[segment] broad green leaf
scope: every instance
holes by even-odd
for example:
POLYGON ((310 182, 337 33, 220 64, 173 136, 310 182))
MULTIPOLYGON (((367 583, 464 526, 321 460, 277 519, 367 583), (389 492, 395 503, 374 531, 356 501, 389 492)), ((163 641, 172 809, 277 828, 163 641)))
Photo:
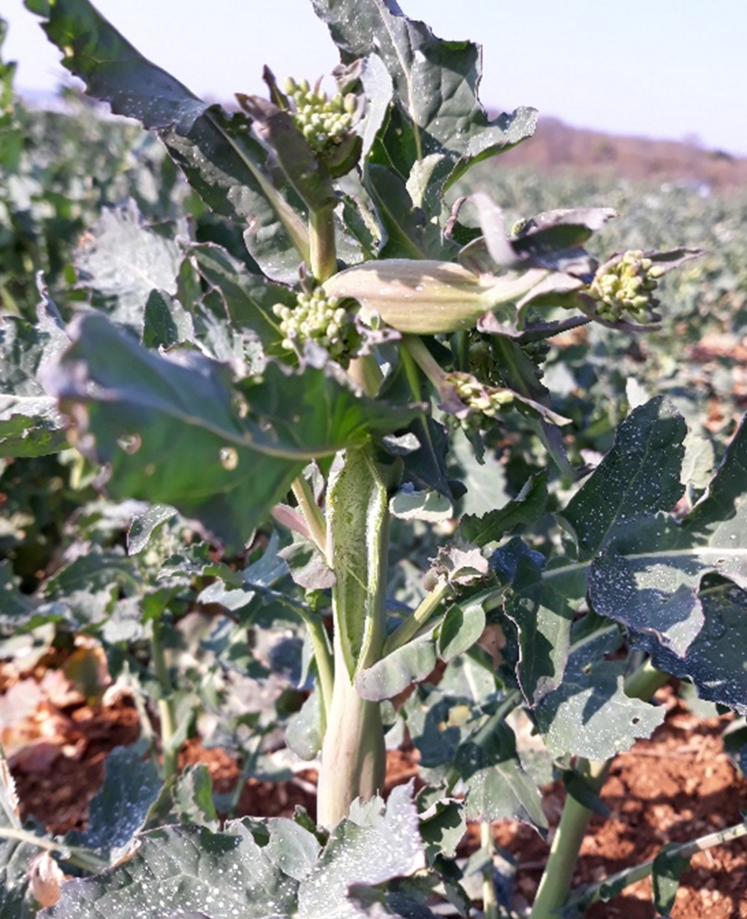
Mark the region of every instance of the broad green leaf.
POLYGON ((365 443, 372 433, 387 431, 409 422, 417 410, 395 408, 361 397, 320 367, 296 374, 269 363, 262 378, 248 378, 232 389, 228 368, 194 353, 164 356, 146 350, 99 315, 86 313, 70 326, 74 343, 46 381, 75 421, 77 442, 111 467, 109 489, 115 497, 132 497, 177 507, 186 517, 195 518, 232 545, 241 545, 284 494, 311 457, 331 454, 348 445, 365 443), (240 402, 246 406, 243 416, 236 406, 240 402))
POLYGON ((419 806, 427 808, 420 813, 420 833, 424 843, 426 856, 430 865, 438 854, 449 858, 455 858, 458 847, 463 838, 467 828, 466 812, 463 800, 452 798, 442 798, 442 789, 437 789, 428 796, 426 792, 419 795, 418 800, 419 806), (432 804, 429 798, 434 794, 439 795, 432 804))
POLYGON ((154 349, 162 348, 167 349, 176 344, 193 341, 195 336, 192 316, 182 306, 176 298, 163 289, 152 289, 146 300, 142 318, 142 342, 144 346, 154 349))
POLYGON ((46 20, 43 26, 50 40, 64 52, 63 65, 85 81, 89 94, 110 104, 113 112, 140 120, 146 128, 155 129, 196 190, 213 209, 240 222, 251 221, 246 244, 270 276, 295 277, 299 263, 308 257, 308 237, 300 219, 273 186, 266 166, 267 152, 250 133, 248 120, 240 114, 230 120, 218 107, 209 106, 163 70, 145 59, 87 0, 26 0, 26 7, 46 20))
POLYGON ((437 661, 436 645, 432 629, 377 661, 371 666, 358 672, 355 682, 356 689, 363 698, 373 702, 391 698, 406 689, 410 684, 424 679, 435 668, 437 661))
POLYGON ((480 547, 500 541, 503 535, 518 525, 534 523, 544 512, 547 501, 547 472, 543 471, 533 475, 527 482, 517 497, 509 501, 501 507, 480 516, 469 514, 465 515, 460 522, 458 534, 461 538, 480 547))
POLYGON ((294 540, 292 544, 280 550, 278 554, 286 563, 293 579, 296 583, 308 590, 327 589, 333 587, 336 581, 335 575, 320 551, 313 543, 302 537, 298 537, 294 536, 294 540))
POLYGON ((317 689, 305 701, 300 710, 289 718, 286 725, 285 736, 286 743, 293 753, 303 760, 313 760, 320 751, 323 738, 323 729, 321 705, 321 694, 317 689))
POLYGON ((215 831, 219 824, 213 799, 213 789, 211 777, 206 764, 200 763, 188 767, 179 775, 160 789, 160 793, 150 807, 144 820, 144 828, 150 828, 166 824, 190 824, 202 826, 215 831))
POLYGON ((743 715, 747 714, 747 671, 744 665, 744 650, 747 639, 747 591, 726 580, 710 577, 704 580, 704 589, 700 596, 700 608, 702 612, 702 626, 683 654, 679 655, 665 643, 664 636, 651 627, 644 629, 629 628, 631 640, 635 645, 648 651, 655 666, 662 671, 693 682, 701 699, 725 705, 743 715))
POLYGON ((534 707, 541 699, 561 685, 569 652, 570 634, 575 610, 553 580, 543 577, 544 560, 540 554, 531 550, 516 537, 497 553, 493 562, 503 580, 508 580, 509 588, 505 593, 504 613, 517 629, 519 657, 516 669, 518 683, 529 706, 534 707))
POLYGON ((440 625, 437 642, 438 655, 443 661, 448 662, 465 652, 477 642, 485 629, 486 621, 486 616, 483 604, 485 597, 476 596, 461 603, 453 604, 447 611, 440 625))
POLYGON ((545 835, 548 827, 541 805, 541 795, 534 782, 523 770, 516 752, 515 738, 512 730, 503 722, 498 722, 489 734, 466 740, 457 751, 454 763, 454 768, 468 789, 466 802, 468 819, 490 822, 502 819, 514 819, 529 823, 545 835))
POLYGON ((236 330, 249 329, 257 335, 267 353, 277 353, 279 343, 283 337, 278 324, 279 320, 272 312, 272 307, 276 304, 292 306, 296 303, 296 294, 284 286, 269 282, 262 276, 251 272, 224 249, 214 244, 193 245, 188 252, 194 259, 199 273, 218 293, 224 303, 228 318, 236 330))
POLYGON ((580 619, 574 631, 573 644, 562 684, 553 692, 543 698, 535 710, 537 722, 547 747, 554 756, 576 755, 595 760, 603 761, 632 746, 636 738, 649 736, 663 721, 665 713, 663 709, 626 696, 623 687, 624 664, 604 660, 604 655, 617 649, 620 642, 619 630, 604 625, 604 621, 594 618, 587 623, 580 619))
POLYGON ((116 322, 131 326, 139 331, 142 327, 146 303, 153 289, 161 289, 173 296, 176 292, 181 255, 176 243, 146 227, 135 204, 132 200, 127 207, 116 210, 105 210, 78 247, 75 260, 80 285, 91 292, 116 322))
POLYGON ((685 422, 672 404, 662 397, 656 397, 633 411, 617 430, 613 447, 561 514, 561 520, 569 525, 577 541, 580 560, 589 559, 608 544, 617 528, 640 515, 671 510, 682 495, 680 472, 684 450, 682 444, 686 434, 685 422))
POLYGON ((312 0, 316 13, 328 26, 344 62, 375 55, 381 58, 391 78, 396 106, 403 116, 407 140, 412 139, 413 155, 403 175, 408 176, 413 162, 433 153, 448 152, 458 164, 449 181, 454 181, 474 163, 500 152, 531 135, 537 122, 534 109, 519 109, 511 115, 502 115, 490 122, 476 95, 481 72, 480 48, 469 41, 443 41, 435 37, 425 23, 409 20, 392 0, 312 0))
POLYGON ((453 518, 453 511, 452 504, 446 496, 435 490, 419 491, 414 489, 411 483, 405 483, 395 494, 390 501, 389 507, 392 515, 400 519, 411 521, 418 520, 435 523, 453 518))
POLYGON ((589 593, 597 612, 623 623, 637 642, 651 651, 655 664, 683 676, 694 670, 693 678, 705 699, 741 705, 742 699, 735 691, 742 681, 742 663, 731 656, 732 643, 720 644, 716 653, 712 643, 720 639, 725 628, 720 624, 725 616, 733 623, 733 628, 741 628, 744 593, 735 587, 700 593, 703 578, 715 574, 744 586, 747 579, 747 423, 742 423, 703 499, 680 525, 662 515, 637 520, 611 540, 607 550, 592 562, 589 574, 589 593), (720 657, 726 649, 728 664, 720 657))
POLYGON ((422 214, 417 213, 403 180, 389 169, 381 165, 371 164, 365 171, 365 186, 370 195, 383 230, 382 241, 378 254, 378 258, 409 258, 420 259, 428 257, 436 258, 440 256, 439 252, 429 253, 426 247, 422 214))
POLYGON ((0 457, 23 457, 40 456, 58 452, 67 445, 62 419, 57 408, 56 400, 47 396, 21 396, 0 394, 0 457))
POLYGON ((154 533, 161 525, 170 520, 176 515, 175 509, 167 505, 160 505, 156 504, 149 507, 142 513, 132 518, 127 535, 127 546, 129 555, 136 555, 143 551, 149 544, 154 533))
POLYGON ((56 308, 43 287, 39 290, 42 298, 37 307, 37 324, 33 325, 15 316, 5 316, 0 319, 0 457, 27 457, 59 452, 66 444, 63 423, 55 402, 44 390, 36 376, 70 343, 56 308))
POLYGON ((131 859, 91 879, 70 881, 63 886, 61 902, 39 914, 41 919, 161 919, 165 916, 192 914, 217 919, 353 919, 368 915, 347 896, 352 885, 378 885, 400 875, 409 875, 425 865, 418 829, 418 815, 408 787, 394 788, 386 807, 378 797, 366 805, 352 805, 350 817, 339 823, 322 850, 314 834, 294 821, 277 818, 228 822, 221 834, 196 826, 173 826, 143 833, 131 859))
POLYGON ((74 831, 67 834, 66 843, 73 846, 88 848, 108 857, 114 862, 121 858, 129 848, 135 834, 142 826, 151 807, 157 799, 161 790, 162 784, 151 758, 144 759, 142 750, 137 747, 117 747, 106 758, 104 783, 90 804, 88 826, 84 832, 74 831))

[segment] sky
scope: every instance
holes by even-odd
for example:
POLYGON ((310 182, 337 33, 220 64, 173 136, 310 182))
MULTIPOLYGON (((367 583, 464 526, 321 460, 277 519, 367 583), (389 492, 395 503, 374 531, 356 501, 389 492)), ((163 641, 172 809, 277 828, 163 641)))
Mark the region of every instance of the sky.
MULTIPOLYGON (((510 110, 521 105, 533 105, 542 115, 557 117, 574 126, 650 138, 697 141, 704 147, 747 157, 747 0, 512 0, 400 0, 401 9, 412 19, 424 19, 441 39, 474 39, 484 46, 484 74, 479 95, 488 109, 510 110)), ((137 49, 205 99, 231 100, 234 92, 266 94, 260 76, 265 63, 279 76, 314 79, 330 72, 337 62, 336 50, 308 0, 95 0, 95 5, 137 49)), ((19 62, 17 89, 50 91, 68 78, 59 64, 59 56, 21 0, 0 0, 0 14, 11 25, 2 58, 19 62)))

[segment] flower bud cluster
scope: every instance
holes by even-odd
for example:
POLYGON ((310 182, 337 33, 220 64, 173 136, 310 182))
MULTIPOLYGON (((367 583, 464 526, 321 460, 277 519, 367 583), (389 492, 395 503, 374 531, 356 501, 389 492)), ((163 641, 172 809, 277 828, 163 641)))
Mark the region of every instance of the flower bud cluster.
POLYGON ((598 303, 597 312, 601 318, 611 322, 618 322, 626 312, 630 314, 638 321, 648 321, 656 318, 655 310, 660 301, 652 295, 659 285, 657 279, 664 273, 664 269, 656 265, 639 250, 629 250, 617 259, 600 267, 589 289, 590 294, 598 303))
POLYGON ((326 349, 332 358, 337 360, 354 355, 361 343, 360 336, 350 315, 339 303, 338 299, 326 297, 323 288, 319 287, 310 293, 302 292, 298 294, 295 308, 280 304, 275 304, 272 309, 274 314, 280 319, 280 327, 283 337, 282 346, 289 350, 295 350, 306 340, 312 340, 326 349))
POLYGON ((295 105, 295 110, 291 113, 296 125, 314 151, 318 153, 323 151, 331 145, 341 143, 352 127, 357 102, 355 94, 336 94, 331 98, 318 88, 311 88, 307 80, 303 80, 298 83, 289 77, 284 88, 286 93, 295 105))
POLYGON ((476 378, 469 374, 454 372, 447 376, 445 382, 452 387, 459 400, 469 410, 468 421, 470 427, 483 428, 505 408, 511 406, 513 402, 513 394, 508 390, 494 387, 480 383, 476 378))

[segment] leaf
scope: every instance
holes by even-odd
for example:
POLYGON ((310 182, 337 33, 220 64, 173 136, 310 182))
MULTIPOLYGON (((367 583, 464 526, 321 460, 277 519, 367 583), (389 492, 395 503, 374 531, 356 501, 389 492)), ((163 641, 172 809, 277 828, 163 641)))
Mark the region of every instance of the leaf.
POLYGON ((680 845, 671 843, 664 846, 654 858, 652 870, 653 903, 657 911, 663 915, 669 915, 674 905, 681 875, 688 871, 690 864, 690 858, 679 854, 680 845))
POLYGON ((533 475, 526 483, 516 498, 509 501, 501 507, 480 516, 470 514, 464 515, 460 522, 458 533, 461 538, 479 547, 498 542, 503 536, 517 525, 534 523, 544 512, 547 501, 547 472, 544 470, 533 475))
POLYGON ((142 342, 144 346, 155 349, 162 348, 167 349, 176 344, 194 340, 194 326, 191 314, 184 309, 176 298, 163 289, 153 289, 148 296, 143 313, 142 332, 142 342))
POLYGON ((25 0, 28 9, 47 20, 43 26, 50 40, 64 52, 63 65, 85 81, 89 95, 109 103, 113 112, 140 120, 146 128, 155 129, 193 186, 212 209, 239 222, 251 221, 246 240, 250 250, 269 276, 290 279, 297 276, 298 264, 308 257, 308 236, 299 217, 273 186, 266 168, 266 151, 249 133, 249 124, 242 114, 229 119, 218 107, 209 106, 163 70, 147 60, 102 17, 87 0, 25 0))
POLYGON ((202 763, 185 767, 183 772, 170 782, 163 786, 158 797, 150 807, 144 822, 144 829, 169 824, 178 824, 187 823, 206 827, 212 830, 217 830, 219 823, 213 799, 213 785, 207 765, 202 763))
POLYGON ((273 150, 286 176, 310 210, 316 212, 324 211, 336 204, 335 190, 328 172, 321 159, 316 155, 300 130, 296 127, 292 115, 271 102, 260 97, 237 93, 237 100, 254 121, 255 129, 259 135, 273 150))
POLYGON ((493 565, 508 578, 510 589, 505 592, 504 613, 517 629, 519 657, 516 667, 517 681, 529 706, 534 707, 548 694, 557 689, 562 684, 569 650, 571 627, 576 610, 552 579, 543 577, 544 560, 540 554, 531 550, 516 537, 499 551, 493 559, 493 565))
POLYGON ((603 761, 632 746, 636 737, 648 737, 663 722, 665 710, 627 696, 623 690, 625 662, 604 661, 603 654, 616 650, 621 640, 617 629, 609 630, 596 619, 586 623, 581 619, 574 631, 574 641, 562 684, 542 699, 535 710, 538 727, 549 750, 556 757, 572 755, 603 761))
POLYGON ((248 271, 246 267, 221 247, 214 244, 192 245, 189 251, 201 276, 217 291, 222 300, 231 323, 236 330, 249 329, 256 334, 268 354, 277 354, 283 336, 279 327, 279 321, 272 312, 272 307, 276 304, 295 306, 296 294, 285 286, 270 282, 262 276, 248 271))
POLYGON ((304 702, 300 710, 289 718, 286 724, 285 739, 290 750, 302 760, 313 760, 320 751, 323 738, 323 730, 321 700, 321 694, 317 689, 304 702))
POLYGON ((296 539, 294 533, 294 542, 277 553, 286 563, 294 581, 307 590, 323 590, 333 587, 336 581, 335 575, 320 551, 315 545, 306 539, 300 537, 296 539))
POLYGON ((436 647, 432 629, 378 660, 370 667, 359 671, 355 680, 355 687, 361 697, 370 701, 380 701, 391 698, 404 690, 413 682, 423 680, 435 668, 437 661, 436 647))
POLYGON ((722 640, 724 619, 731 620, 734 629, 740 629, 745 594, 730 584, 700 593, 704 578, 716 575, 747 586, 747 422, 742 422, 702 500, 680 525, 662 515, 638 520, 626 529, 621 529, 608 547, 592 564, 589 573, 589 592, 597 612, 625 624, 636 643, 649 650, 657 667, 684 676, 691 672, 703 698, 742 706, 743 698, 734 691, 742 682, 741 664, 730 654, 732 646, 722 640), (730 665, 719 656, 726 653, 730 665))
POLYGON ((149 544, 154 532, 164 523, 172 519, 176 514, 175 508, 165 505, 152 505, 141 514, 137 514, 131 521, 127 535, 127 547, 129 555, 136 555, 143 551, 149 544))
POLYGON ((144 310, 151 291, 161 289, 172 296, 176 293, 181 254, 175 242, 156 233, 146 227, 134 201, 130 200, 126 208, 106 210, 86 234, 75 255, 75 264, 78 272, 79 284, 101 298, 109 309, 112 320, 139 329, 143 326, 144 310))
POLYGON ((361 397, 321 369, 308 368, 299 375, 268 364, 262 379, 251 378, 240 382, 241 396, 232 388, 228 368, 194 353, 163 356, 144 349, 98 314, 78 316, 70 328, 74 343, 46 378, 48 389, 60 398, 64 411, 75 418, 74 436, 80 446, 111 466, 108 488, 115 497, 135 497, 155 503, 172 505, 188 517, 195 518, 234 547, 242 545, 312 457, 328 455, 348 445, 365 443, 372 432, 387 431, 409 422, 418 410, 392 407, 361 397), (249 408, 243 419, 235 403, 241 401, 249 408))
POLYGON ((486 621, 486 616, 483 604, 485 597, 479 595, 461 603, 453 604, 447 611, 439 628, 437 644, 438 655, 441 660, 448 662, 466 651, 478 641, 485 629, 486 621))
POLYGON ((135 747, 117 747, 106 758, 104 784, 90 802, 88 828, 84 831, 71 831, 65 838, 67 844, 92 849, 116 862, 127 852, 135 835, 144 823, 149 810, 158 798, 162 784, 151 759, 143 759, 142 751, 135 747))
POLYGON ((397 518, 405 520, 419 520, 434 523, 450 519, 453 515, 452 505, 446 496, 435 490, 421 491, 415 490, 411 483, 405 483, 395 494, 391 499, 389 505, 390 513, 397 518))
POLYGON ((449 152, 458 164, 449 180, 452 184, 472 165, 519 142, 533 133, 537 114, 531 109, 519 109, 511 115, 502 115, 490 122, 477 97, 477 88, 481 73, 481 53, 478 45, 463 41, 443 41, 435 37, 424 23, 407 19, 392 0, 313 0, 314 11, 328 26, 333 39, 340 49, 343 62, 374 55, 381 58, 392 80, 394 98, 399 111, 405 115, 407 134, 412 136, 413 154, 404 164, 406 177, 414 161, 433 153, 449 152))
POLYGON ((489 734, 466 740, 458 749, 454 762, 454 768, 468 788, 467 803, 467 819, 489 822, 502 819, 514 819, 531 824, 545 836, 548 826, 541 805, 541 795, 534 782, 523 770, 517 755, 513 731, 503 722, 497 722, 489 734))
POLYGON ((656 397, 633 411, 617 429, 614 445, 594 472, 563 511, 560 521, 567 524, 577 539, 580 560, 588 559, 606 546, 614 536, 615 529, 641 514, 672 509, 683 493, 680 477, 680 470, 684 453, 683 443, 686 433, 685 422, 671 403, 662 397, 656 397))
POLYGON ((3 316, 0 320, 0 436, 0 457, 31 457, 57 452, 66 445, 62 418, 57 410, 56 402, 44 390, 37 377, 69 343, 56 306, 47 296, 45 287, 40 285, 41 300, 37 306, 37 324, 33 325, 15 316, 3 316))
POLYGON ((322 850, 314 834, 290 819, 272 818, 229 822, 222 833, 215 833, 204 827, 188 826, 167 827, 143 833, 132 858, 105 873, 85 880, 72 880, 63 886, 60 903, 40 913, 40 919, 159 919, 165 916, 193 915, 224 919, 239 915, 244 919, 354 919, 367 915, 347 897, 352 885, 379 885, 397 876, 411 874, 425 864, 418 829, 418 818, 409 787, 393 789, 386 807, 378 797, 365 805, 353 805, 350 817, 339 824, 322 850))
POLYGON ((0 458, 11 457, 30 457, 47 455, 58 452, 65 447, 67 443, 63 425, 63 420, 58 410, 56 400, 47 396, 30 396, 0 395, 0 458))
MULTIPOLYGON (((365 186, 370 195, 383 230, 382 243, 378 252, 378 258, 408 258, 421 259, 429 256, 424 240, 424 214, 415 208, 403 180, 389 169, 381 165, 370 164, 365 171, 365 186)), ((432 253, 432 257, 437 258, 440 253, 432 253)))

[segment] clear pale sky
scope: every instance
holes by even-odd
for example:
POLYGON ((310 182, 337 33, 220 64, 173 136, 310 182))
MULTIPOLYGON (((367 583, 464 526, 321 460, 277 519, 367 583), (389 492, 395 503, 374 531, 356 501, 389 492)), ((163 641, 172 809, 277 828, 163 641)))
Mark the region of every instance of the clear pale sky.
MULTIPOLYGON (((747 0, 446 0, 399 0, 409 18, 426 20, 440 38, 476 40, 484 45, 484 74, 480 96, 487 107, 507 110, 526 104, 574 125, 625 134, 671 139, 698 138, 702 145, 747 157, 747 0)), ((230 99, 235 91, 265 94, 260 72, 265 63, 280 77, 315 78, 330 71, 338 59, 325 27, 314 15, 309 0, 98 0, 95 5, 144 55, 173 74, 197 94, 212 99, 230 99)), ((59 64, 59 53, 49 44, 36 19, 19 0, 0 0, 0 14, 11 26, 2 57, 19 62, 18 87, 22 90, 51 90, 66 78, 59 64)))

